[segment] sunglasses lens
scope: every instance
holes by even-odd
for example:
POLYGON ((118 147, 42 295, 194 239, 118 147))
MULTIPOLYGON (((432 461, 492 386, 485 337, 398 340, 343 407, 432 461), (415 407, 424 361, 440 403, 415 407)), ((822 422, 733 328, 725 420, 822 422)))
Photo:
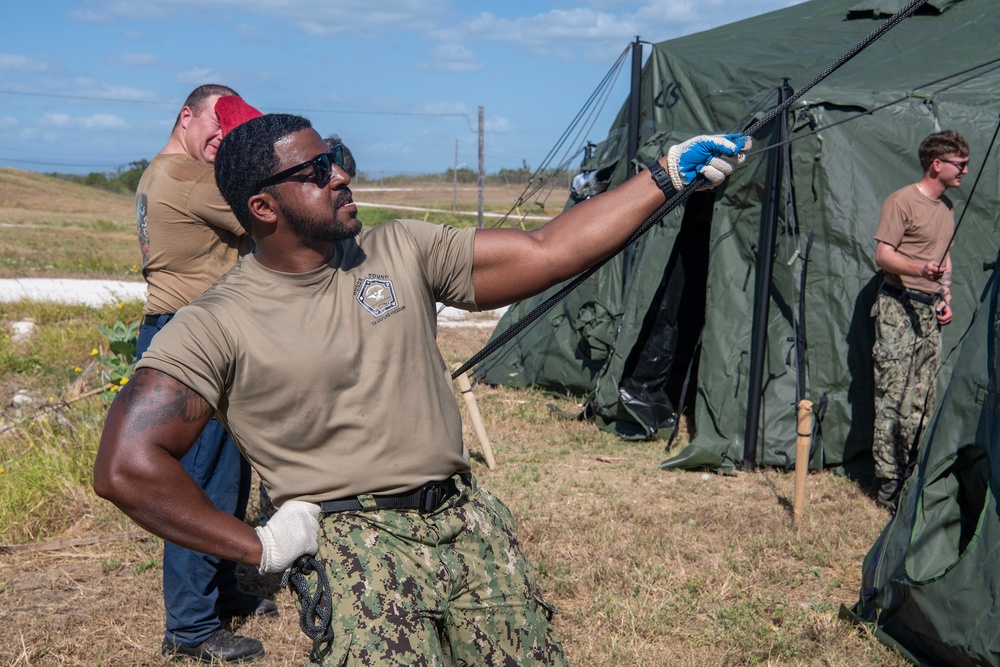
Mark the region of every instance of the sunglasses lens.
POLYGON ((317 158, 314 166, 315 176, 318 184, 322 187, 328 184, 332 176, 331 164, 329 154, 323 154, 317 158))
POLYGON ((336 144, 332 149, 330 154, 334 163, 335 164, 342 169, 344 168, 344 150, 342 144, 336 144))

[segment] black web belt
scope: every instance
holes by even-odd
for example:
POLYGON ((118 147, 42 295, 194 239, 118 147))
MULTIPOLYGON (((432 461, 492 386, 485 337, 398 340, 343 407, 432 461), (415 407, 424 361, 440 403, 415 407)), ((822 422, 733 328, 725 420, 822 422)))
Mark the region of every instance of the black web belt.
POLYGON ((909 299, 927 305, 932 305, 936 299, 935 295, 929 294, 919 291, 906 289, 887 284, 882 284, 882 290, 888 295, 903 299, 909 299))
MULTIPOLYGON (((444 502, 458 493, 458 488, 453 477, 443 480, 430 482, 412 491, 398 494, 376 495, 371 496, 377 508, 381 509, 433 511, 439 508, 444 502)), ((323 513, 331 513, 349 511, 361 511, 364 507, 358 497, 320 502, 320 506, 323 513)), ((471 473, 460 473, 459 477, 468 485, 471 481, 471 473)))
POLYGON ((166 313, 162 314, 145 315, 143 319, 143 324, 147 326, 157 326, 160 318, 166 313))

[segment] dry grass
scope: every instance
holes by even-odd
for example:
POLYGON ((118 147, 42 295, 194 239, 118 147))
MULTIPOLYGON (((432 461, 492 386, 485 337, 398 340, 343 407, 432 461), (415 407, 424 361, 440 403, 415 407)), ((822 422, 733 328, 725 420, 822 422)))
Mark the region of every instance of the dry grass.
MULTIPOLYGON (((856 602, 861 560, 888 517, 847 480, 825 472, 808 477, 808 507, 798 529, 791 523, 792 476, 770 470, 734 476, 658 470, 665 456, 660 443, 626 443, 583 422, 561 420, 547 409, 550 402, 568 413, 577 409, 573 403, 529 391, 479 386, 475 390, 497 460, 496 470, 487 470, 470 424, 465 434, 478 478, 512 507, 525 547, 537 565, 544 592, 560 609, 556 624, 572 664, 592 667, 668 665, 904 665, 903 661, 872 638, 836 618, 838 605, 856 602)), ((153 538, 44 553, 0 555, 0 665, 162 665, 157 652, 163 627, 159 541, 153 538)), ((263 639, 268 651, 261 667, 305 664, 309 641, 300 632, 289 592, 279 590, 280 619, 250 622, 239 631, 263 639)), ((443 327, 441 341, 448 363, 462 362, 483 345, 490 329, 479 327, 443 327)), ((89 497, 95 517, 86 515, 62 537, 94 533, 116 511, 89 497)))
MULTIPOLYGON (((733 476, 659 470, 663 444, 624 442, 586 422, 566 421, 548 409, 549 402, 570 415, 579 409, 572 402, 529 391, 479 386, 475 391, 497 461, 496 470, 488 470, 467 419, 465 437, 473 453, 473 468, 481 483, 507 501, 518 520, 521 539, 537 567, 543 591, 561 610, 555 621, 572 664, 586 667, 762 665, 775 666, 897 666, 907 664, 871 637, 837 618, 837 608, 857 600, 862 559, 888 518, 848 480, 826 473, 809 475, 807 487, 808 504, 800 527, 791 523, 792 476, 771 470, 733 476)), ((150 537, 53 550, 0 553, 0 666, 146 666, 166 664, 158 654, 164 624, 161 588, 161 542, 150 537)), ((18 387, 60 394, 51 384, 68 384, 96 341, 96 323, 121 314, 11 305, 10 319, 31 315, 46 332, 45 342, 18 350, 8 345, 0 399, 7 401, 18 387), (46 344, 64 350, 59 360, 49 360, 46 344)), ((50 187, 41 204, 27 201, 28 193, 10 195, 3 184, 20 173, 0 169, 0 223, 20 225, 19 235, 1 237, 3 252, 27 256, 26 229, 63 234, 126 235, 131 248, 131 200, 119 198, 121 216, 80 203, 96 191, 73 194, 80 206, 57 198, 76 186, 28 179, 24 188, 50 187), (9 213, 43 205, 45 214, 9 213)), ((0 541, 86 538, 134 529, 115 508, 95 497, 86 479, 54 486, 0 541)), ((268 651, 260 667, 304 665, 309 646, 299 627, 289 592, 278 591, 280 619, 250 622, 238 630, 263 640, 268 651)), ((1 434, 0 476, 16 474, 18 452, 61 446, 78 459, 97 450, 94 438, 68 437, 91 427, 59 423, 67 431, 36 429, 20 440, 1 434)), ((441 327, 440 340, 448 364, 464 362, 486 342, 489 327, 441 327)), ((74 405, 68 414, 98 428, 104 406, 91 400, 74 405)), ((450 190, 438 188, 437 194, 425 194, 423 204, 450 203, 450 190)), ((46 270, 65 278, 66 265, 46 270)), ((126 316, 137 317, 138 305, 128 304, 126 316)), ((37 256, 42 257, 45 238, 39 235, 37 256)))
MULTIPOLYGON (((139 271, 140 258, 135 228, 135 206, 133 197, 120 195, 38 174, 0 167, 0 278, 86 278, 142 281, 139 271)), ((476 212, 479 193, 476 187, 464 186, 454 189, 449 183, 415 183, 400 187, 380 187, 377 182, 359 185, 354 198, 372 205, 360 207, 360 219, 369 225, 397 217, 414 218, 461 226, 477 223, 474 217, 451 214, 453 202, 459 212, 476 212)), ((522 192, 524 186, 487 186, 484 191, 484 207, 487 211, 508 212, 522 192)), ((549 209, 559 212, 565 202, 565 192, 555 192, 549 209)), ((484 221, 484 226, 493 226, 498 220, 491 218, 484 221)), ((540 224, 532 219, 530 225, 540 224)))
POLYGON ((0 168, 0 223, 11 224, 23 224, 53 222, 88 224, 96 220, 106 220, 116 223, 135 226, 135 207, 134 198, 124 196, 40 174, 8 168, 0 168))

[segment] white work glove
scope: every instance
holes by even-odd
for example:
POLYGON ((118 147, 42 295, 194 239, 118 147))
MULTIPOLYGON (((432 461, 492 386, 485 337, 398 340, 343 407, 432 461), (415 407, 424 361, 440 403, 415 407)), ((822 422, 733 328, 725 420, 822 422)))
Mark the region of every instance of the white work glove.
POLYGON ((319 516, 321 512, 319 505, 301 501, 289 500, 282 505, 266 524, 255 529, 262 545, 262 554, 259 569, 259 574, 280 573, 287 569, 301 556, 306 554, 313 555, 318 549, 319 516))
POLYGON ((750 150, 752 142, 749 137, 738 134, 726 135, 700 135, 673 146, 667 151, 667 170, 675 189, 679 191, 701 174, 708 180, 708 184, 697 190, 709 190, 721 184, 737 165, 741 164, 746 160, 744 150, 750 150))

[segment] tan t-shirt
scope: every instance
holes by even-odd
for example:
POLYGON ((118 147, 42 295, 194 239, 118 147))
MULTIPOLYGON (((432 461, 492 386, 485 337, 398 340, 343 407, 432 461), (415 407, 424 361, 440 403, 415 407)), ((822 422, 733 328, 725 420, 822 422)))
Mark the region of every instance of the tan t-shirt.
POLYGON ((136 196, 137 228, 143 263, 143 275, 147 283, 147 298, 143 313, 148 314, 173 313, 200 295, 252 247, 252 242, 232 213, 215 184, 214 165, 198 161, 184 154, 161 154, 154 157, 140 179, 136 196))
POLYGON ((470 468, 463 442, 460 416, 448 369, 436 344, 436 302, 476 311, 471 274, 474 231, 411 221, 388 222, 337 245, 335 256, 327 265, 302 275, 268 271, 250 254, 202 296, 184 308, 159 332, 137 366, 159 369, 193 389, 217 409, 217 414, 261 477, 277 505, 289 499, 319 501, 371 493, 398 493, 470 468))
MULTIPOLYGON (((953 205, 947 197, 942 197, 939 202, 923 195, 915 185, 909 185, 893 193, 883 203, 879 222, 874 239, 889 244, 905 257, 921 264, 929 262, 941 262, 954 230, 954 220, 953 205)), ((898 287, 902 286, 930 294, 937 294, 941 288, 941 284, 922 277, 902 276, 886 273, 885 282, 898 287)))

